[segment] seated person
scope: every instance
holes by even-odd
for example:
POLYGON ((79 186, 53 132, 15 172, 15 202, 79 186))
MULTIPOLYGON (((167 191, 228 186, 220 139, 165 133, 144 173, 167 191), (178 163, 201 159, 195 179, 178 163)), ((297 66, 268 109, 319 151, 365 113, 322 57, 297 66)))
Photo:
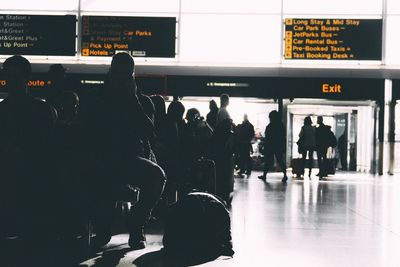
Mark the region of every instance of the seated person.
POLYGON ((154 207, 162 194, 166 178, 163 170, 156 164, 142 157, 143 152, 142 141, 151 139, 154 134, 153 124, 145 114, 136 94, 136 86, 134 76, 134 60, 128 53, 119 53, 113 56, 106 84, 104 88, 100 93, 92 109, 92 113, 87 124, 87 143, 92 144, 89 148, 91 163, 92 188, 96 200, 105 205, 94 205, 98 207, 97 218, 94 223, 105 233, 104 237, 107 242, 111 236, 109 226, 110 213, 104 212, 103 206, 112 207, 112 201, 120 198, 120 190, 128 185, 140 188, 139 202, 130 211, 128 220, 129 234, 129 245, 134 249, 140 249, 145 247, 144 227, 154 207))

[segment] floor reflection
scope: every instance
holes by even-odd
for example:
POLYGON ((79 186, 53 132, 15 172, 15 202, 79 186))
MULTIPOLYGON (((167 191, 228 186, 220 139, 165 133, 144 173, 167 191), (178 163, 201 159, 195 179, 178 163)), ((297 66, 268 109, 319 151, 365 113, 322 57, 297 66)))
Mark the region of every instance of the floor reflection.
MULTIPOLYGON (((324 181, 320 181, 316 178, 300 180, 290 180, 286 186, 281 183, 281 174, 269 174, 266 182, 256 179, 259 173, 255 172, 248 178, 238 178, 235 182, 235 194, 231 211, 234 248, 236 253, 233 259, 225 260, 220 259, 200 266, 309 266, 353 266, 374 267, 400 266, 400 255, 397 251, 400 247, 400 182, 399 177, 375 177, 367 174, 347 173, 338 173, 324 181)), ((157 226, 149 230, 149 246, 144 250, 135 252, 122 250, 117 253, 104 254, 104 257, 112 255, 113 266, 145 266, 149 259, 154 260, 160 266, 159 250, 162 246, 162 229, 157 226)), ((113 238, 113 242, 118 245, 127 241, 127 235, 121 235, 113 238)), ((97 265, 94 260, 85 262, 88 266, 101 266, 102 261, 97 258, 97 265)))

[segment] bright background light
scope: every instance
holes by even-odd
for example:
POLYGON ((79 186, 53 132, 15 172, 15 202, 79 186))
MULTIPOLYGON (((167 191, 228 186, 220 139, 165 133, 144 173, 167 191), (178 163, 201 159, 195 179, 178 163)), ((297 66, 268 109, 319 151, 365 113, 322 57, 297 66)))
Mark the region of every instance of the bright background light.
POLYGON ((281 11, 281 0, 245 0, 247 1, 239 0, 182 0, 182 13, 189 12, 214 13, 238 13, 245 14, 243 13, 272 14, 279 14, 281 11))
MULTIPOLYGON (((153 13, 151 12, 171 13, 175 13, 179 12, 179 0, 145 0, 147 1, 139 0, 116 0, 112 1, 106 0, 81 0, 81 9, 84 11, 112 12, 124 12, 122 13, 131 12, 136 13, 141 12, 145 12, 153 13)), ((61 2, 59 0, 53 2, 61 2)), ((65 0, 63 1, 69 1, 65 0)))
POLYGON ((280 16, 246 15, 210 15, 206 14, 196 15, 182 15, 181 24, 181 36, 180 61, 190 61, 213 62, 224 63, 228 62, 251 63, 262 63, 271 62, 278 63, 280 60, 281 31, 280 16))
POLYGON ((336 1, 328 0, 283 0, 284 13, 297 14, 319 14, 324 15, 328 14, 349 15, 381 15, 383 5, 382 0, 334 0, 336 1))
POLYGON ((387 13, 393 15, 400 15, 400 1, 398 0, 387 0, 387 13))
POLYGON ((386 63, 390 65, 391 64, 395 64, 399 65, 400 63, 400 48, 399 50, 400 38, 399 30, 400 22, 400 16, 388 16, 387 21, 387 26, 386 47, 386 63))
POLYGON ((36 0, 32 1, 28 0, 11 0, 13 1, 1 0, 0 11, 5 10, 28 10, 47 11, 45 10, 54 11, 74 11, 78 9, 79 4, 79 0, 36 0))

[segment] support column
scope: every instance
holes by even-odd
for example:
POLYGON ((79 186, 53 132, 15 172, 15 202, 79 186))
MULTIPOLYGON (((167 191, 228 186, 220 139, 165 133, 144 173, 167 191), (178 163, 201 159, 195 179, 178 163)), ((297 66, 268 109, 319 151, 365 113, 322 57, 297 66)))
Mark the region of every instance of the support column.
POLYGON ((383 175, 384 173, 393 174, 394 170, 394 106, 392 99, 392 81, 387 79, 385 81, 384 96, 384 100, 379 102, 379 125, 378 129, 379 149, 379 158, 378 171, 379 175, 383 175))
POLYGON ((290 148, 289 144, 291 140, 290 136, 291 134, 292 133, 288 131, 288 111, 287 113, 288 108, 287 108, 289 101, 281 98, 279 98, 278 101, 278 111, 281 117, 281 120, 285 128, 286 136, 286 151, 285 156, 286 160, 285 161, 286 167, 289 167, 291 161, 290 160, 290 154, 292 153, 288 153, 290 148))
MULTIPOLYGON (((393 98, 393 93, 392 86, 391 86, 390 90, 391 98, 389 104, 388 111, 389 109, 388 120, 388 151, 388 174, 390 175, 394 175, 395 163, 395 110, 396 102, 393 98)), ((391 83, 389 84, 392 85, 391 83)))
POLYGON ((384 163, 384 152, 383 154, 384 148, 384 112, 385 106, 384 101, 380 101, 379 105, 378 120, 378 147, 379 145, 378 154, 378 173, 379 175, 383 175, 384 163))

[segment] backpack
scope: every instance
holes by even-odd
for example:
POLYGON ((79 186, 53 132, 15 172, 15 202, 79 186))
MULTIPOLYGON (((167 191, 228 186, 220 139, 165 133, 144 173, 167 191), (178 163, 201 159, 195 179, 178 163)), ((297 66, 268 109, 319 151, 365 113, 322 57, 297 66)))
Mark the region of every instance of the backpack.
POLYGON ((215 196, 211 194, 202 192, 192 192, 183 197, 171 206, 166 217, 163 243, 166 255, 168 259, 178 259, 186 264, 198 264, 213 260, 221 256, 233 256, 234 252, 232 249, 230 215, 224 204, 215 196))

